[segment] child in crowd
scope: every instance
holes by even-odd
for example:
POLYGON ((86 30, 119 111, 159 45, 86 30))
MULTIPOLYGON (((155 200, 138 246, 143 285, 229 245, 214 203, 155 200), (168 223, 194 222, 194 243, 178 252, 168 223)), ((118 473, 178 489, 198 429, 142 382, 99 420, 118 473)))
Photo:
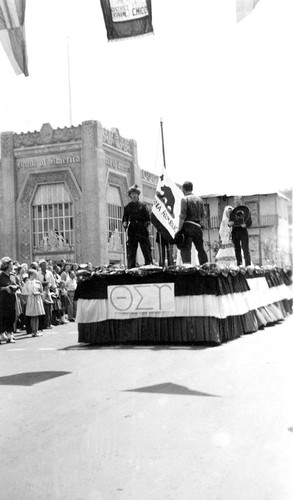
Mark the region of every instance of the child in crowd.
POLYGON ((45 328, 52 328, 52 311, 53 301, 50 290, 50 284, 44 280, 43 285, 43 290, 42 297, 44 306, 45 314, 45 320, 44 324, 45 328))
POLYGON ((70 306, 70 302, 68 297, 68 293, 65 286, 65 281, 61 280, 59 284, 59 292, 62 306, 62 310, 61 323, 63 324, 68 323, 68 319, 67 321, 66 316, 68 312, 68 306, 70 306))
POLYGON ((37 278, 37 271, 33 269, 29 269, 29 277, 24 286, 22 292, 25 295, 27 295, 26 314, 30 319, 31 328, 33 337, 39 336, 43 335, 38 331, 39 325, 39 317, 45 314, 42 297, 42 291, 43 291, 41 282, 37 278))
POLYGON ((60 295, 59 288, 55 286, 52 290, 51 295, 52 301, 53 299, 52 314, 52 324, 56 326, 56 325, 60 325, 62 323, 61 319, 62 313, 62 308, 61 299, 60 295))

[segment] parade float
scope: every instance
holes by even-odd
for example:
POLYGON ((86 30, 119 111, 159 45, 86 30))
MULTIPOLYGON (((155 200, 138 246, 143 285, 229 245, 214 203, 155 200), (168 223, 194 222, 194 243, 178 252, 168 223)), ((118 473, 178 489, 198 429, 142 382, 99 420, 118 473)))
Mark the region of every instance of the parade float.
POLYGON ((201 266, 192 267, 188 265, 163 268, 156 266, 143 266, 128 270, 111 266, 98 269, 95 273, 79 282, 75 294, 77 305, 78 341, 83 343, 103 345, 112 344, 182 344, 209 343, 217 345, 245 334, 250 334, 285 319, 292 311, 291 270, 268 266, 261 267, 257 266, 242 267, 232 266, 219 266, 209 263, 201 266))

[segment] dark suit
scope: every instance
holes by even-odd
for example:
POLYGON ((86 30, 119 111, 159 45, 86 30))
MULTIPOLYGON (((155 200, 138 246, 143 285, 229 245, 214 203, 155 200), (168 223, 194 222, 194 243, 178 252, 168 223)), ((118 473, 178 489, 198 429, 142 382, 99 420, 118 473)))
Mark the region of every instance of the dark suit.
POLYGON ((241 246, 243 251, 246 266, 251 265, 251 260, 249 248, 249 237, 247 229, 251 226, 252 222, 250 215, 246 223, 246 227, 236 226, 232 226, 232 239, 234 246, 235 250, 235 254, 238 266, 242 264, 242 259, 241 246))
POLYGON ((126 205, 124 209, 124 213, 122 223, 128 222, 127 260, 128 262, 128 268, 132 268, 136 266, 136 256, 138 244, 139 242, 145 261, 145 265, 148 265, 152 263, 151 247, 149 238, 148 227, 150 220, 150 215, 146 205, 140 201, 134 202, 132 201, 126 205))
POLYGON ((204 249, 203 236, 201 225, 202 220, 204 216, 204 204, 202 199, 192 194, 185 195, 185 196, 181 201, 181 210, 180 217, 184 222, 182 227, 182 231, 185 237, 184 242, 181 248, 181 255, 183 263, 191 263, 191 250, 192 244, 193 242, 198 253, 198 257, 200 266, 208 261, 207 255, 204 249))

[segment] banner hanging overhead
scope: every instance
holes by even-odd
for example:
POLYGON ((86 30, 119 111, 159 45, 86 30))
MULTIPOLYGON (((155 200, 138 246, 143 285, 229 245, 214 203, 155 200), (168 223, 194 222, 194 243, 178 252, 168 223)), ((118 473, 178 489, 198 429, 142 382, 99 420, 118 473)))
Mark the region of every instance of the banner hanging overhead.
POLYGON ((236 0, 236 9, 237 19, 238 23, 240 21, 250 13, 255 7, 259 0, 236 0))
POLYGON ((109 41, 128 38, 145 35, 153 32, 151 0, 100 0, 105 22, 107 33, 107 37, 109 41))
POLYGON ((14 69, 17 74, 23 74, 28 77, 26 46, 25 35, 25 29, 24 25, 26 0, 0 0, 0 40, 14 69))

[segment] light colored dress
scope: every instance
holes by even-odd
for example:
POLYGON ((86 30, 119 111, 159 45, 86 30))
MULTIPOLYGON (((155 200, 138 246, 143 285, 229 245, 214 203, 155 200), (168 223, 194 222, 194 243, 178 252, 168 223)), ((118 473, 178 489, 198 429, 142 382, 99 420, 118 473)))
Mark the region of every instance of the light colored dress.
POLYGON ((221 244, 220 242, 220 247, 216 255, 215 259, 217 265, 225 265, 227 266, 232 265, 236 265, 236 261, 234 245, 233 245, 231 233, 232 233, 232 227, 228 226, 229 218, 229 210, 233 208, 230 206, 226 206, 224 210, 222 220, 219 231, 220 238, 221 244))
POLYGON ((42 285, 40 281, 35 279, 33 280, 28 279, 26 282, 22 291, 22 294, 28 296, 27 300, 26 309, 26 316, 38 316, 45 315, 45 313, 42 296, 42 285))

